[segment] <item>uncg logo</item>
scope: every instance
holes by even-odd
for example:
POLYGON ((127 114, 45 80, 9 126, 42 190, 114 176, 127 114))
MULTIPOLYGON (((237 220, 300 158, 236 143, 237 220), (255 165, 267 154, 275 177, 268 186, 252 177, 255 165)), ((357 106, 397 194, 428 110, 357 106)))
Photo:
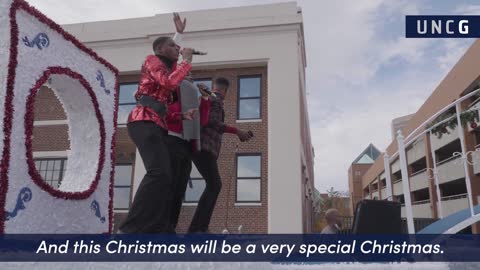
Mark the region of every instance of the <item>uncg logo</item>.
POLYGON ((458 34, 469 35, 469 20, 458 20, 458 21, 450 19, 448 20, 422 19, 417 19, 417 33, 421 35, 451 34, 453 35, 458 34))
POLYGON ((406 37, 409 38, 471 38, 480 37, 480 16, 472 16, 432 15, 406 15, 406 37))

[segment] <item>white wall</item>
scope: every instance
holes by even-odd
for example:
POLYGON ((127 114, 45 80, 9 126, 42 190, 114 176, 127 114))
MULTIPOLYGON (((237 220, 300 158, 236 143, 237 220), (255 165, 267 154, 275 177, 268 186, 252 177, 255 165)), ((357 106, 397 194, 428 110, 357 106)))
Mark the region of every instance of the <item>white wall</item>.
POLYGON ((268 103, 269 110, 268 115, 268 147, 269 151, 268 168, 269 179, 268 186, 269 198, 268 203, 269 209, 268 218, 269 233, 303 233, 302 218, 301 177, 301 164, 300 160, 301 152, 300 123, 300 99, 298 66, 290 63, 297 63, 300 56, 296 54, 297 32, 281 34, 274 50, 270 47, 271 53, 269 58, 268 73, 269 96, 268 103), (292 46, 296 50, 291 50, 292 46), (284 53, 290 51, 293 53, 284 53))

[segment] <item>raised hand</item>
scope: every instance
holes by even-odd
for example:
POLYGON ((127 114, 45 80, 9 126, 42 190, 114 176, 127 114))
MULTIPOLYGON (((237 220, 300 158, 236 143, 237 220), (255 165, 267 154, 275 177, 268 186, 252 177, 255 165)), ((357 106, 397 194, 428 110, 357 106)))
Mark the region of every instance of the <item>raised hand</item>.
POLYGON ((193 51, 195 51, 191 48, 183 48, 181 52, 181 53, 183 60, 184 60, 191 63, 192 61, 193 55, 193 51))
POLYGON ((250 140, 252 137, 250 133, 245 131, 239 130, 237 135, 241 142, 245 142, 250 140))
POLYGON ((207 90, 208 92, 209 88, 206 85, 202 83, 198 83, 197 86, 200 92, 203 97, 208 97, 209 95, 209 93, 205 91, 207 90))
POLYGON ((184 18, 183 22, 179 14, 175 12, 173 14, 174 17, 173 18, 176 29, 176 33, 177 32, 181 34, 183 33, 186 27, 186 18, 184 18))
POLYGON ((198 110, 198 109, 194 108, 196 109, 191 109, 183 113, 183 119, 186 120, 194 120, 195 114, 198 110))

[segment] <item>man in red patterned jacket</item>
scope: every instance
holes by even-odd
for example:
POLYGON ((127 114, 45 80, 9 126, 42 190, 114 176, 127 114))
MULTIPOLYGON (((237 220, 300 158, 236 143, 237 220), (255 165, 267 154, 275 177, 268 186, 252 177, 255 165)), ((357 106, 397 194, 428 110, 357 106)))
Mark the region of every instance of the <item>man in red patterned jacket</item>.
MULTIPOLYGON (((130 137, 135 144, 145 165, 146 173, 140 184, 136 193, 126 220, 120 227, 120 233, 170 233, 175 231, 171 226, 171 210, 173 198, 174 183, 171 160, 166 140, 168 135, 167 124, 165 118, 170 105, 175 102, 175 95, 181 82, 191 69, 193 49, 185 47, 181 52, 183 61, 177 65, 177 60, 179 56, 179 46, 169 37, 159 37, 153 43, 153 50, 155 54, 147 56, 141 70, 141 77, 138 90, 135 94, 138 104, 129 115, 127 127, 130 137)), ((175 117, 192 120, 196 110, 192 109, 175 117)))

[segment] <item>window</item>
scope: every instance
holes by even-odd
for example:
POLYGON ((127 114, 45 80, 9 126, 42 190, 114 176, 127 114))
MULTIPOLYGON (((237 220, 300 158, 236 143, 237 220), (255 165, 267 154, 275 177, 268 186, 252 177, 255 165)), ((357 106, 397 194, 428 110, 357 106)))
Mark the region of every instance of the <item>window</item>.
POLYGON ((130 205, 130 198, 132 182, 132 164, 116 164, 115 167, 114 190, 114 209, 128 209, 130 205))
POLYGON ((429 188, 426 188, 418 190, 412 192, 412 202, 419 202, 426 203, 430 198, 429 188))
POLYGON ((55 159, 35 159, 35 165, 38 172, 41 175, 45 182, 53 187, 58 189, 60 185, 66 170, 67 164, 67 158, 57 158, 55 159))
POLYGON ((236 197, 236 202, 261 202, 261 154, 254 154, 252 155, 237 155, 237 174, 236 197))
POLYGON ((119 96, 118 118, 117 123, 120 124, 126 124, 128 119, 128 116, 131 111, 136 105, 136 101, 134 97, 134 93, 136 92, 138 87, 138 83, 126 83, 120 85, 119 96))
POLYGON ((189 203, 193 203, 198 202, 204 190, 206 185, 204 180, 201 175, 198 171, 196 167, 192 163, 192 171, 190 175, 190 180, 187 186, 186 192, 185 195, 184 202, 189 203))
POLYGON ((261 75, 256 76, 247 76, 239 78, 238 93, 238 110, 237 114, 239 120, 256 119, 261 119, 261 75))

